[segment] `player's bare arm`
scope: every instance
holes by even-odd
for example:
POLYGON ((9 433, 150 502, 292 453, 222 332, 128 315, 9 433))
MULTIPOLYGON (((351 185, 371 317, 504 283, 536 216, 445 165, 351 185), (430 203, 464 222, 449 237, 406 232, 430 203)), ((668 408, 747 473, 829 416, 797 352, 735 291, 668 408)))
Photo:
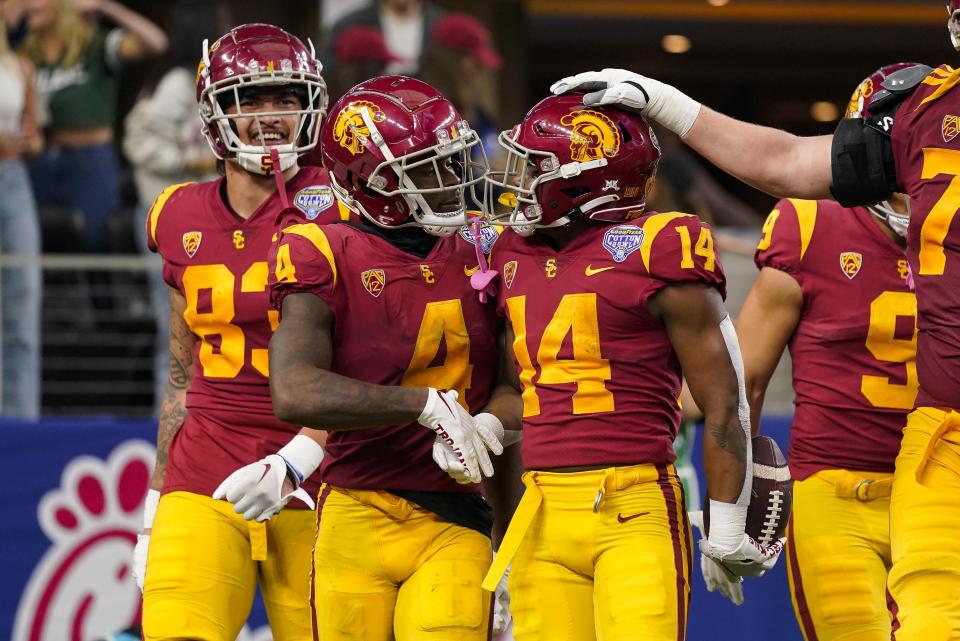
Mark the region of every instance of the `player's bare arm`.
POLYGON ((151 489, 159 491, 162 487, 165 477, 170 443, 186 417, 186 393, 195 374, 194 351, 196 337, 190 330, 183 316, 186 306, 186 301, 183 295, 173 288, 168 288, 170 304, 169 331, 169 374, 165 393, 161 403, 158 428, 156 461, 150 485, 151 489))
POLYGON ((659 81, 623 69, 606 69, 596 72, 587 72, 561 79, 550 88, 554 94, 585 90, 584 105, 614 105, 639 112, 677 133, 689 145, 721 169, 758 189, 779 197, 828 198, 831 181, 831 136, 799 137, 778 129, 742 122, 704 106, 675 88, 659 81))
POLYGON ((269 350, 270 364, 270 384, 275 412, 280 419, 291 423, 326 429, 347 430, 417 421, 427 400, 427 389, 376 385, 345 377, 331 372, 333 316, 325 302, 313 294, 301 293, 286 296, 283 302, 281 323, 271 339, 269 350))
POLYGON ((715 500, 731 503, 736 502, 743 488, 748 444, 738 413, 739 401, 738 378, 719 323, 728 316, 718 291, 705 285, 693 284, 666 287, 656 294, 650 303, 651 312, 662 320, 674 349, 680 361, 691 395, 704 413, 705 431, 703 456, 710 497, 715 500))
POLYGON ((800 286, 792 276, 778 269, 764 267, 746 298, 736 322, 736 326, 744 363, 746 392, 751 409, 751 428, 754 435, 758 433, 766 389, 784 350, 800 319, 803 301, 800 286))

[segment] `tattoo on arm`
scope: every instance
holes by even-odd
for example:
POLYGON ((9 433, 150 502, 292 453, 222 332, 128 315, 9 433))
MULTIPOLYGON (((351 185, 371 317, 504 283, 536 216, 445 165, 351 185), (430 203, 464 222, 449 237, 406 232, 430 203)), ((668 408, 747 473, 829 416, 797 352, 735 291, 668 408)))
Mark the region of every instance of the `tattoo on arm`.
POLYGON ((169 293, 171 306, 169 324, 169 355, 170 359, 169 374, 166 390, 161 403, 157 437, 157 449, 156 462, 151 482, 151 489, 161 490, 164 481, 170 444, 174 436, 186 418, 187 411, 185 406, 186 394, 195 373, 194 350, 195 338, 182 316, 186 306, 185 300, 179 292, 171 289, 169 293))

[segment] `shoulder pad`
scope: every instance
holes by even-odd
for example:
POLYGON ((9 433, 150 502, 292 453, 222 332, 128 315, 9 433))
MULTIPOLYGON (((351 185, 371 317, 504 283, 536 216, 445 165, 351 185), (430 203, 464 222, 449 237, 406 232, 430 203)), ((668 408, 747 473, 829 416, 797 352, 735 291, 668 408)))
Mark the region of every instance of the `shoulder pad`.
POLYGON ((886 135, 890 135, 893 124, 893 116, 901 103, 909 97, 929 74, 934 70, 926 65, 917 65, 896 71, 884 79, 881 85, 881 89, 873 96, 870 106, 870 117, 865 120, 866 124, 872 128, 886 135))

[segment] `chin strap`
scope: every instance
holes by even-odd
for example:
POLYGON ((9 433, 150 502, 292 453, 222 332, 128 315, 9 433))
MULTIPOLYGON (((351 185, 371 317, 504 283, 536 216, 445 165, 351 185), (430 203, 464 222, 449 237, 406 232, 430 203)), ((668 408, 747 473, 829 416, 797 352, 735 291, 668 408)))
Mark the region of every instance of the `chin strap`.
POLYGON ((279 154, 276 149, 270 149, 270 155, 272 162, 273 173, 277 187, 282 206, 275 220, 275 224, 279 225, 282 219, 286 213, 291 207, 288 196, 284 177, 280 162, 279 154))
POLYGON ((475 216, 469 221, 469 229, 474 241, 474 246, 479 268, 470 277, 471 286, 478 292, 480 303, 487 303, 487 295, 494 296, 497 292, 497 284, 495 279, 498 275, 498 271, 489 269, 488 261, 482 247, 482 216, 475 216))

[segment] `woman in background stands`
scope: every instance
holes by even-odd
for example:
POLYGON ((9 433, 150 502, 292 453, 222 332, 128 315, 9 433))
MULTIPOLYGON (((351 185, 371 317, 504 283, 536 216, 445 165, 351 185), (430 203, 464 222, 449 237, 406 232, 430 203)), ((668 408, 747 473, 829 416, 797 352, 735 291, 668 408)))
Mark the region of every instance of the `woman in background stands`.
MULTIPOLYGON (((142 92, 124 122, 123 154, 131 164, 138 195, 138 205, 134 221, 146 220, 150 206, 163 189, 171 185, 187 182, 202 182, 216 178, 216 161, 200 130, 195 78, 202 43, 205 38, 214 39, 230 28, 229 13, 222 2, 210 0, 182 0, 170 7, 167 31, 170 35, 170 49, 155 65, 147 77, 142 92)), ((157 326, 157 341, 154 363, 154 401, 157 408, 164 392, 169 369, 168 334, 169 303, 166 286, 163 281, 161 261, 157 258, 155 268, 150 271, 151 301, 157 326)), ((143 224, 134 224, 140 254, 155 257, 147 248, 146 228, 143 224)))
MULTIPOLYGON (((42 141, 36 119, 36 96, 32 85, 34 69, 30 62, 10 52, 5 21, 0 17, 0 195, 0 255, 34 257, 40 253, 40 236, 34 199, 23 159, 24 155, 35 154, 42 149, 42 141)), ((39 417, 40 350, 39 339, 39 319, 41 295, 41 283, 38 265, 0 266, 0 391, 0 414, 31 418, 39 417)))
POLYGON ((116 159, 112 145, 119 73, 124 63, 163 53, 167 47, 167 38, 163 31, 149 20, 112 0, 27 0, 28 33, 20 51, 37 66, 36 86, 46 105, 44 123, 48 147, 29 167, 39 205, 52 204, 78 209, 84 217, 84 250, 101 252, 106 248, 107 220, 118 204, 116 159), (106 32, 87 18, 103 17, 119 26, 106 32))

